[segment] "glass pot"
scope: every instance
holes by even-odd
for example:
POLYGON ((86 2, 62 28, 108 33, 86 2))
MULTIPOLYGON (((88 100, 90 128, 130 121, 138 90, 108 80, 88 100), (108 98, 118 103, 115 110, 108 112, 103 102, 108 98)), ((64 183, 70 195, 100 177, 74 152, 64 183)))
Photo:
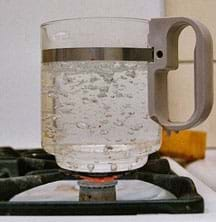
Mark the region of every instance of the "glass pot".
POLYGON ((213 91, 212 70, 212 42, 211 37, 206 27, 197 21, 187 18, 176 18, 156 18, 151 20, 124 18, 81 18, 55 21, 46 23, 41 26, 42 51, 42 146, 48 152, 55 155, 58 165, 63 168, 74 171, 93 173, 105 173, 133 170, 141 167, 146 163, 148 155, 158 150, 160 146, 161 128, 164 127, 168 131, 178 131, 198 125, 207 118, 212 106, 213 91), (196 35, 196 44, 194 56, 195 60, 194 66, 195 84, 195 110, 187 122, 170 122, 168 113, 167 90, 167 74, 169 70, 177 69, 178 63, 178 35, 187 25, 192 26, 196 35))

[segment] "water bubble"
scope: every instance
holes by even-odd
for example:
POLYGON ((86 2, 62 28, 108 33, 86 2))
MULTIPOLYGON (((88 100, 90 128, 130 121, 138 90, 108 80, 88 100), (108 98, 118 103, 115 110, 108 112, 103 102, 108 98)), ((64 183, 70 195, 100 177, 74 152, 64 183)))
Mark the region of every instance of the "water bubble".
POLYGON ((111 146, 106 146, 106 148, 108 151, 112 151, 114 148, 111 146))
POLYGON ((113 82, 113 77, 105 75, 106 76, 103 76, 104 81, 109 84, 112 82, 113 82))
POLYGON ((137 162, 133 162, 131 165, 131 169, 133 169, 137 167, 137 162))
POLYGON ((116 171, 118 167, 116 163, 112 163, 111 166, 111 171, 116 171))
POLYGON ((46 137, 53 139, 55 136, 55 131, 53 129, 47 128, 45 132, 46 137))
POLYGON ((138 65, 136 63, 132 62, 128 63, 124 65, 129 68, 136 67, 138 65))
POLYGON ((120 91, 124 91, 126 89, 122 87, 117 89, 120 91))
POLYGON ((102 92, 108 92, 109 91, 109 87, 107 86, 102 86, 102 88, 101 86, 99 90, 102 92))
POLYGON ((73 161, 66 159, 68 160, 64 161, 66 164, 66 165, 71 166, 72 162, 73 161))
POLYGON ((64 104, 70 106, 75 106, 75 103, 69 100, 67 102, 66 100, 64 104))
POLYGON ((100 79, 96 77, 91 77, 90 79, 90 83, 91 81, 92 83, 100 79))
POLYGON ((84 83, 86 82, 83 80, 77 81, 77 84, 74 86, 79 86, 83 84, 84 83))
POLYGON ((118 87, 118 83, 113 83, 113 87, 119 88, 118 87))
POLYGON ((111 107, 106 104, 103 104, 103 108, 106 110, 109 110, 111 107))
POLYGON ((129 115, 134 115, 136 113, 133 111, 128 112, 129 115))
POLYGON ((89 99, 87 97, 83 97, 82 100, 83 104, 88 104, 89 103, 89 99))
POLYGON ((67 75, 66 74, 63 78, 63 79, 65 82, 65 84, 71 83, 73 81, 72 77, 71 77, 67 75))
POLYGON ((143 159, 141 157, 136 157, 136 162, 139 162, 143 159))
POLYGON ((68 97, 68 93, 66 91, 62 91, 58 93, 60 94, 59 95, 63 97, 68 97))
POLYGON ((99 101, 97 99, 93 99, 91 100, 93 103, 97 103, 99 101))
POLYGON ((129 135, 133 135, 135 133, 132 131, 128 131, 128 132, 129 135))
POLYGON ((42 120, 46 121, 46 120, 50 119, 50 115, 44 115, 42 118, 42 120))
POLYGON ((100 98, 107 97, 106 93, 102 92, 101 92, 96 96, 100 98))
POLYGON ((77 169, 78 168, 78 164, 76 163, 74 163, 73 166, 74 169, 77 169))
POLYGON ((99 88, 95 85, 88 85, 88 87, 87 88, 91 90, 95 90, 99 88))
POLYGON ((54 95, 54 94, 49 92, 48 95, 48 97, 53 97, 54 95))
POLYGON ((103 150, 104 154, 108 155, 109 153, 109 149, 108 151, 107 146, 105 146, 103 150))
POLYGON ((120 98, 118 97, 124 97, 124 95, 122 93, 118 92, 116 93, 116 97, 120 98))
POLYGON ((122 80, 126 80, 127 78, 127 77, 123 75, 120 77, 122 80))
POLYGON ((118 119, 114 122, 114 125, 119 126, 123 126, 124 125, 123 121, 122 121, 118 119))
POLYGON ((139 131, 142 127, 143 129, 143 125, 141 124, 137 124, 133 126, 130 128, 130 129, 134 131, 139 131))
POLYGON ((87 124, 84 122, 77 122, 76 124, 77 128, 84 129, 85 129, 89 127, 88 124, 87 124))
POLYGON ((150 118, 148 114, 147 113, 144 117, 144 119, 149 119, 150 118))
POLYGON ((102 120, 99 122, 102 124, 107 124, 109 121, 106 119, 102 120))
POLYGON ((125 95, 128 97, 126 98, 133 98, 133 96, 134 95, 130 94, 125 95))
POLYGON ((133 78, 137 77, 136 76, 136 73, 133 71, 128 71, 126 74, 126 76, 133 78))
POLYGON ((119 63, 115 63, 114 66, 114 68, 120 68, 121 66, 121 64, 119 63))
POLYGON ((100 132, 101 135, 106 135, 110 132, 108 130, 102 129, 100 132))
POLYGON ((127 109, 125 108, 130 108, 131 106, 131 104, 125 104, 124 103, 123 108, 127 109))
POLYGON ((90 172, 92 172, 94 169, 95 165, 93 164, 87 164, 87 167, 90 172))

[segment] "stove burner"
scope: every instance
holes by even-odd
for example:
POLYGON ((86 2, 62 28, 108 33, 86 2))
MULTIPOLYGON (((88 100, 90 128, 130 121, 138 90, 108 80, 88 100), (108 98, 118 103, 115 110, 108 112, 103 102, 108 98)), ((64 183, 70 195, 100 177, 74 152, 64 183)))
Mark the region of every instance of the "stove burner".
POLYGON ((171 192, 177 199, 149 200, 127 200, 125 201, 115 200, 115 192, 113 192, 115 185, 115 180, 105 180, 111 175, 89 175, 87 181, 85 175, 81 175, 85 180, 80 181, 80 201, 56 201, 22 202, 8 202, 12 197, 19 193, 37 186, 59 180, 72 180, 81 179, 79 174, 62 169, 58 167, 53 156, 46 153, 41 149, 16 151, 9 147, 2 147, 0 150, 0 214, 3 215, 89 215, 109 215, 155 213, 200 213, 204 211, 204 205, 203 198, 197 192, 193 182, 188 178, 175 175, 170 168, 167 159, 160 159, 158 153, 151 154, 146 165, 137 170, 121 173, 114 176, 121 180, 138 180, 148 182, 161 187, 166 190, 171 192), (99 187, 110 195, 100 196, 98 190, 99 187), (96 181, 102 182, 98 185, 96 181))
POLYGON ((101 182, 95 182, 84 180, 80 180, 82 181, 79 181, 80 190, 79 195, 79 200, 82 201, 115 201, 116 199, 116 193, 115 186, 117 183, 117 181, 101 182))

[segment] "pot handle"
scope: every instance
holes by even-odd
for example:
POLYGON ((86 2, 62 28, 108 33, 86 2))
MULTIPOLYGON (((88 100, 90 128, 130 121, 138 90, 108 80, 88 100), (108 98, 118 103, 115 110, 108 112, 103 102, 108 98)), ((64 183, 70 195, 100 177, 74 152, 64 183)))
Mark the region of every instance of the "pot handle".
POLYGON ((207 28, 202 24, 200 22, 190 18, 180 17, 172 17, 168 18, 159 18, 151 19, 149 26, 149 33, 148 40, 150 47, 154 48, 154 62, 148 64, 148 89, 149 111, 150 117, 161 125, 168 131, 177 131, 187 129, 198 125, 207 118, 211 110, 213 103, 213 49, 211 36, 207 28), (173 122, 169 120, 168 105, 167 77, 170 70, 174 70, 178 68, 178 39, 181 32, 186 26, 191 26, 196 34, 196 43, 194 53, 194 76, 195 82, 194 86, 195 96, 195 108, 191 117, 185 122, 173 122))

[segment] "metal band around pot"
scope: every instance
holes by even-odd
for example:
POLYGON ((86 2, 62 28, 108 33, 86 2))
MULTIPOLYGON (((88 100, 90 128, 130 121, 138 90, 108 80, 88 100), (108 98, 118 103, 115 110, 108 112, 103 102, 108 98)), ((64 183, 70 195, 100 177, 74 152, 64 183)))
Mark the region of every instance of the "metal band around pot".
POLYGON ((151 62, 154 60, 153 55, 154 57, 154 52, 153 48, 103 48, 97 47, 99 48, 65 48, 47 49, 42 51, 42 62, 46 62, 67 61, 75 61, 96 60, 115 60, 136 61, 146 61, 151 62))

